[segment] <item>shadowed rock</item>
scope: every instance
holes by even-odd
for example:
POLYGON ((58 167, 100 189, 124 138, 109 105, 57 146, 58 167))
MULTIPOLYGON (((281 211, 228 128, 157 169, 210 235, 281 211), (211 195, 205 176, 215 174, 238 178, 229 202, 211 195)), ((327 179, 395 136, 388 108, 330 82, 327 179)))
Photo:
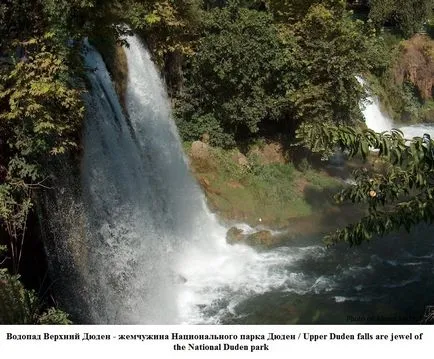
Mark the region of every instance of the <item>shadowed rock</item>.
POLYGON ((280 244, 284 241, 288 239, 285 234, 281 234, 273 235, 271 231, 267 230, 260 230, 256 232, 252 233, 244 233, 243 230, 236 227, 231 227, 227 232, 226 236, 226 240, 228 244, 243 244, 248 245, 254 247, 264 247, 269 248, 280 244))

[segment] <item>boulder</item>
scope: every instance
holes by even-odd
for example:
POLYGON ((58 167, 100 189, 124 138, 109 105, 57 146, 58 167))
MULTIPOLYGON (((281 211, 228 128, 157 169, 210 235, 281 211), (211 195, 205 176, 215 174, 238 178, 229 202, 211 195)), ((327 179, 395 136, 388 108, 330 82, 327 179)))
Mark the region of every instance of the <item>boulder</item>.
POLYGON ((226 240, 228 244, 244 244, 253 247, 259 247, 266 248, 274 246, 282 243, 285 237, 281 235, 274 236, 269 230, 262 230, 252 233, 247 234, 243 230, 236 227, 231 227, 227 232, 226 236, 226 240))
POLYGON ((272 245, 273 245, 273 236, 271 232, 267 230, 262 230, 257 232, 250 234, 245 237, 245 243, 248 245, 253 246, 257 246, 268 247, 272 245))
POLYGON ((232 155, 232 159, 238 166, 243 167, 249 167, 250 165, 248 160, 246 156, 241 153, 242 152, 237 151, 232 155))
POLYGON ((261 147, 255 146, 249 151, 249 155, 256 157, 260 164, 265 165, 277 163, 285 164, 286 162, 284 151, 285 152, 281 144, 277 143, 270 143, 264 145, 261 147))
POLYGON ((228 244, 233 244, 242 243, 243 240, 246 236, 242 230, 236 227, 231 227, 227 232, 226 236, 226 240, 228 244))
POLYGON ((192 158, 192 159, 199 160, 205 160, 209 159, 210 156, 209 145, 201 141, 194 141, 192 144, 190 154, 192 158))

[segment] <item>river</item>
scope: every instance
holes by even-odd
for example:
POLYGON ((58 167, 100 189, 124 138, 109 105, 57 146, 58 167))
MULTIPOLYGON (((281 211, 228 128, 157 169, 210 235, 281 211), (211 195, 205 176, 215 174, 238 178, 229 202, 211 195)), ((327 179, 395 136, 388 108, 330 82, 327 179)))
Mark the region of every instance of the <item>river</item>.
MULTIPOLYGON (((164 86, 148 52, 137 37, 130 37, 126 54, 128 62, 128 84, 125 103, 126 111, 122 109, 101 56, 89 44, 86 59, 91 87, 87 101, 82 178, 85 225, 81 259, 85 270, 77 268, 80 288, 70 288, 69 308, 78 322, 97 324, 271 324, 304 323, 418 323, 422 318, 426 306, 434 304, 434 244, 432 240, 432 227, 418 227, 411 235, 400 233, 352 248, 345 245, 326 248, 319 237, 304 238, 274 249, 259 251, 243 245, 227 245, 225 238, 227 228, 207 208, 203 193, 191 176, 170 111, 170 106, 164 86)), ((368 125, 378 130, 378 123, 390 125, 379 110, 377 102, 373 101, 364 108, 368 125)), ((411 127, 412 134, 427 131, 426 127, 411 127)))

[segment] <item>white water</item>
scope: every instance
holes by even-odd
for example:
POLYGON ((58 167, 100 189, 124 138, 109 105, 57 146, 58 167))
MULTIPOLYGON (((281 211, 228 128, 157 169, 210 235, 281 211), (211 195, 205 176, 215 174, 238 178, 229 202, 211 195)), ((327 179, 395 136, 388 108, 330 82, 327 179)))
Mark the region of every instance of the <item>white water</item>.
POLYGON ((83 322, 127 324, 131 323, 150 324, 204 323, 216 324, 239 315, 238 306, 247 300, 269 293, 310 294, 330 294, 335 301, 344 302, 345 296, 335 292, 346 278, 357 285, 356 276, 372 272, 372 265, 336 267, 336 272, 307 272, 299 267, 304 262, 318 263, 329 254, 322 245, 300 245, 296 247, 283 247, 261 253, 243 245, 229 246, 225 240, 226 230, 207 209, 202 192, 190 175, 182 150, 176 129, 171 117, 169 102, 163 84, 148 53, 136 37, 128 38, 130 46, 126 51, 128 63, 128 84, 125 103, 128 115, 124 115, 101 56, 91 47, 86 57, 87 67, 97 70, 88 74, 92 89, 88 98, 88 111, 84 135, 84 155, 82 169, 82 186, 87 212, 88 224, 85 230, 87 244, 81 255, 88 271, 81 273, 83 286, 79 291, 87 306, 83 322))
POLYGON ((152 189, 152 178, 146 174, 149 170, 143 160, 141 150, 123 114, 101 56, 91 47, 86 57, 86 65, 97 70, 88 75, 92 85, 91 97, 87 107, 88 111, 84 137, 84 154, 82 170, 84 196, 89 220, 87 257, 90 264, 89 272, 85 276, 86 284, 89 288, 89 312, 87 320, 93 323, 139 323, 143 317, 150 323, 160 319, 162 323, 168 322, 175 312, 175 308, 166 298, 170 296, 171 288, 162 284, 170 280, 171 273, 163 261, 165 256, 170 263, 172 242, 159 229, 153 211, 164 206, 162 200, 152 189), (165 308, 158 311, 158 301, 165 308))
MULTIPOLYGON (((404 138, 409 139, 416 137, 422 137, 426 133, 430 134, 433 139, 434 137, 434 126, 430 124, 419 124, 407 126, 396 126, 390 117, 381 110, 380 104, 378 98, 373 96, 368 96, 366 100, 361 104, 362 111, 367 127, 376 132, 390 131, 391 129, 396 128, 400 129, 404 133, 404 138)), ((366 87, 366 83, 361 77, 357 77, 358 82, 364 87, 366 87)))
POLYGON ((392 120, 381 111, 378 99, 376 98, 369 97, 363 104, 364 109, 362 110, 366 123, 367 127, 371 129, 376 132, 390 131, 394 127, 392 120))
MULTIPOLYGON (((393 127, 393 123, 391 119, 381 111, 379 101, 377 97, 369 96, 362 102, 361 107, 362 112, 365 119, 366 124, 368 128, 376 132, 390 131, 393 127)), ((369 95, 366 82, 362 77, 356 76, 356 78, 360 85, 365 88, 365 90, 369 95)))
POLYGON ((431 124, 415 124, 417 125, 403 126, 398 128, 403 132, 404 136, 404 138, 409 139, 413 138, 414 137, 421 137, 425 134, 429 134, 433 140, 434 138, 434 126, 431 124))
POLYGON ((190 175, 181 147, 176 128, 171 118, 169 103, 164 87, 146 49, 135 37, 127 39, 130 45, 126 52, 129 70, 126 103, 128 118, 124 116, 101 56, 91 47, 86 57, 87 67, 97 70, 88 75, 92 88, 84 137, 83 188, 89 220, 87 261, 92 264, 88 273, 84 275, 88 294, 89 320, 94 323, 218 323, 221 317, 239 302, 254 294, 262 293, 298 280, 286 269, 288 264, 319 248, 315 247, 293 251, 277 251, 259 254, 247 246, 228 246, 225 241, 226 230, 207 209, 202 192, 190 175), (228 303, 212 315, 204 313, 225 299, 228 303))

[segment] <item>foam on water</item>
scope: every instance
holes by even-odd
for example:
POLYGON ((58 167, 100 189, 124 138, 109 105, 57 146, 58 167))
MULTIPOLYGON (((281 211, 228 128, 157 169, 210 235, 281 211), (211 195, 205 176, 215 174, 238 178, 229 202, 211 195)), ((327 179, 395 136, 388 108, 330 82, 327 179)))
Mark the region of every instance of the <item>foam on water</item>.
MULTIPOLYGON (((430 134, 434 140, 434 126, 431 124, 419 124, 407 126, 399 126, 395 125, 390 117, 382 111, 377 97, 369 95, 366 100, 361 105, 362 111, 367 127, 377 132, 389 131, 394 128, 399 128, 403 133, 405 139, 411 139, 414 137, 422 137, 425 133, 430 134)), ((364 88, 368 88, 365 80, 358 76, 356 77, 358 81, 364 88)), ((369 90, 367 89, 367 93, 369 94, 369 90)))
MULTIPOLYGON (((86 321, 93 323, 139 324, 221 323, 226 316, 240 317, 239 306, 249 299, 275 292, 297 295, 326 295, 340 302, 360 297, 346 294, 344 288, 366 288, 364 278, 372 279, 375 275, 374 269, 386 261, 372 255, 366 264, 345 263, 325 272, 315 266, 330 254, 324 246, 313 244, 281 247, 265 251, 258 251, 243 245, 227 245, 226 240, 226 229, 208 209, 202 192, 190 173, 172 116, 165 88, 147 50, 136 37, 128 37, 129 47, 125 50, 128 64, 128 84, 125 99, 125 112, 121 107, 103 60, 96 50, 89 46, 85 64, 93 70, 88 76, 91 87, 87 100, 88 108, 84 134, 84 152, 82 168, 82 184, 88 222, 85 229, 87 241, 83 255, 89 264, 87 272, 82 273, 88 309, 86 321)), ((389 125, 374 99, 364 110, 368 126, 380 131, 389 125)), ((238 224, 247 234, 257 230, 244 224, 238 224)))
MULTIPOLYGON (((389 131, 393 128, 393 124, 391 119, 382 112, 380 106, 378 98, 373 96, 368 96, 364 102, 360 105, 367 127, 377 132, 389 131)), ((367 86, 366 81, 357 75, 356 79, 365 89, 367 86)), ((365 90, 369 93, 368 89, 365 90)))
MULTIPOLYGON (((120 105, 102 58, 90 45, 85 57, 87 67, 93 70, 88 75, 92 87, 88 100, 88 110, 84 136, 84 152, 82 178, 88 220, 87 255, 91 266, 88 273, 82 273, 89 294, 86 298, 89 309, 87 321, 94 323, 135 323, 150 324, 183 323, 217 323, 225 313, 233 313, 238 304, 251 296, 282 288, 306 291, 310 283, 305 284, 303 275, 290 271, 291 267, 300 259, 323 255, 325 249, 315 246, 300 248, 286 248, 260 253, 247 246, 239 245, 229 246, 225 239, 227 230, 207 208, 203 194, 189 172, 175 124, 172 119, 169 102, 164 86, 147 50, 136 37, 130 37, 126 54, 128 65, 128 84, 125 99, 126 116, 120 105)), ((246 225, 240 225, 248 234, 255 230, 246 225)))
POLYGON ((408 139, 412 139, 414 137, 423 137, 424 134, 429 134, 433 140, 434 138, 434 125, 430 124, 416 124, 418 125, 404 126, 398 128, 403 132, 404 136, 404 138, 408 139))

